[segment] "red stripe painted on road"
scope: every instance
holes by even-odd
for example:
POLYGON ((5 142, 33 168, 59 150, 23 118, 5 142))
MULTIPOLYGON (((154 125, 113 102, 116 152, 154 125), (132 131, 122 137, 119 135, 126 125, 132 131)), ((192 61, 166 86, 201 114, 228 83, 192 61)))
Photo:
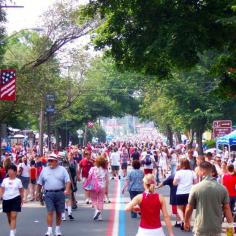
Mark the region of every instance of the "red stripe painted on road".
POLYGON ((114 199, 112 202, 111 207, 111 211, 109 217, 109 222, 107 227, 106 236, 112 236, 113 232, 114 223, 115 219, 116 203, 115 201, 117 198, 118 193, 119 195, 118 190, 118 181, 120 180, 115 180, 115 184, 114 199))

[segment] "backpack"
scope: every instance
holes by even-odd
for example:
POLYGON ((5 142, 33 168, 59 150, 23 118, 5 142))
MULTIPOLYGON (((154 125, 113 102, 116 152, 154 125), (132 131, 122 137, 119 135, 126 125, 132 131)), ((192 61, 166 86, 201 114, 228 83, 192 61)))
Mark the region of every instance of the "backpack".
POLYGON ((144 160, 145 165, 151 165, 152 163, 151 155, 149 154, 147 154, 145 158, 145 162, 144 160))
POLYGON ((98 178, 95 168, 93 167, 86 181, 84 182, 83 187, 86 191, 93 191, 97 193, 101 190, 101 186, 99 185, 98 178))

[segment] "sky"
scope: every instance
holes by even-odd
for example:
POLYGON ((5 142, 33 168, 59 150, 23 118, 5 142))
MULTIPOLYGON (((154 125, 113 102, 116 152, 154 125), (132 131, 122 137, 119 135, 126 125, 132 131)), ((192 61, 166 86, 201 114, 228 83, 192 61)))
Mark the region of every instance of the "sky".
MULTIPOLYGON (((35 28, 39 26, 40 26, 40 18, 39 18, 46 9, 56 1, 62 1, 60 0, 14 0, 15 4, 17 5, 24 6, 24 8, 17 8, 13 9, 11 8, 6 10, 7 12, 7 19, 8 21, 6 25, 6 29, 8 34, 10 34, 15 31, 18 31, 22 29, 35 28)), ((78 2, 82 4, 83 3, 87 2, 87 0, 78 0, 78 2)), ((9 3, 9 5, 13 5, 11 4, 9 3)))

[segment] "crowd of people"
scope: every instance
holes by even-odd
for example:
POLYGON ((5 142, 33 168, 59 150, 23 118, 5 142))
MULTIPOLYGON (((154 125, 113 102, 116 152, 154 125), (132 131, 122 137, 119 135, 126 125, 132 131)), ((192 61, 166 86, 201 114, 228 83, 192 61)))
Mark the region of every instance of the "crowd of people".
POLYGON ((140 225, 137 235, 142 236, 163 235, 160 217, 161 211, 170 236, 174 236, 164 197, 158 194, 158 189, 166 185, 170 187, 170 202, 172 213, 177 218, 174 226, 184 231, 191 231, 190 219, 194 209, 196 209, 194 226, 193 231, 196 236, 205 235, 220 235, 222 222, 226 219, 229 224, 236 220, 235 214, 236 192, 236 157, 230 154, 226 149, 220 154, 209 152, 203 155, 199 155, 196 149, 189 149, 184 145, 179 145, 174 148, 159 142, 115 142, 111 143, 93 145, 89 144, 85 147, 77 146, 71 146, 62 151, 55 150, 42 156, 39 155, 37 147, 27 149, 20 145, 15 145, 10 152, 5 152, 1 158, 0 169, 0 181, 1 187, 0 196, 3 201, 3 210, 6 214, 10 228, 10 236, 16 236, 16 225, 17 213, 21 211, 21 206, 25 203, 31 201, 39 201, 46 206, 48 228, 44 236, 53 236, 52 228, 54 213, 56 222, 55 235, 62 236, 60 226, 62 220, 74 220, 72 210, 78 208, 76 195, 78 182, 82 182, 85 198, 85 203, 94 207, 93 221, 101 221, 104 203, 110 203, 109 192, 109 182, 123 180, 122 193, 129 192, 131 202, 126 206, 126 210, 131 212, 131 218, 140 218, 140 225))

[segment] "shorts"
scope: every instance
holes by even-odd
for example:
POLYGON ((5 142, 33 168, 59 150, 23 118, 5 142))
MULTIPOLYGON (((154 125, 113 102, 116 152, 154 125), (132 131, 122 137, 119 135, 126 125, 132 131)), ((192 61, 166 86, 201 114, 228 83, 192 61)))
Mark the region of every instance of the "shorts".
POLYGON ((122 171, 123 170, 127 170, 128 164, 126 163, 122 163, 121 166, 122 171))
POLYGON ((139 227, 138 230, 138 234, 137 232, 136 236, 158 236, 156 235, 161 236, 165 236, 165 235, 162 228, 152 229, 144 229, 146 228, 139 227))
POLYGON ((22 184, 24 189, 28 189, 30 181, 30 178, 29 177, 25 177, 21 176, 19 177, 22 182, 22 184))
POLYGON ((32 185, 36 185, 37 184, 37 180, 33 180, 31 179, 30 181, 32 185))
POLYGON ((59 191, 61 192, 46 192, 45 195, 45 204, 48 212, 52 212, 63 213, 65 210, 65 198, 64 191, 59 191))
POLYGON ((177 205, 187 205, 188 203, 189 194, 178 194, 180 195, 176 195, 176 199, 177 205))
POLYGON ((153 173, 153 169, 144 169, 144 173, 145 175, 150 174, 151 174, 153 173))
POLYGON ((18 196, 12 199, 7 200, 3 200, 2 205, 3 211, 4 213, 15 212, 21 212, 21 196, 18 196))
POLYGON ((119 171, 119 166, 111 166, 112 171, 119 171))

